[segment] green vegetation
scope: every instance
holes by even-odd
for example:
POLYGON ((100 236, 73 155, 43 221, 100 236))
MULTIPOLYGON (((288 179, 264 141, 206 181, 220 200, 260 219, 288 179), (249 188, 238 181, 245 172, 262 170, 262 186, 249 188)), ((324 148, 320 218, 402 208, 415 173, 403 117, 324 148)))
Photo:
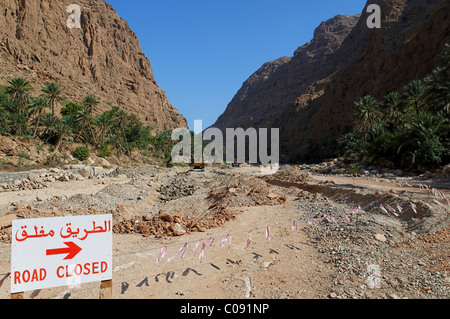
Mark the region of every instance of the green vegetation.
MULTIPOLYGON (((63 90, 57 83, 49 82, 42 87, 38 96, 32 96, 33 92, 32 83, 24 78, 13 78, 8 81, 6 86, 0 86, 0 135, 29 136, 36 139, 37 145, 49 144, 48 149, 54 152, 59 151, 64 141, 83 144, 101 157, 108 157, 114 154, 119 155, 124 154, 130 156, 133 150, 140 150, 152 156, 166 159, 170 157, 170 153, 174 143, 171 139, 171 131, 166 131, 156 135, 152 134, 153 127, 146 125, 134 114, 129 113, 118 106, 110 105, 108 110, 96 116, 93 113, 100 102, 96 97, 90 94, 85 96, 80 103, 65 100, 63 90), (56 105, 63 105, 59 116, 55 113, 56 105)), ((86 151, 76 150, 74 156, 80 159, 85 159, 86 151)))
POLYGON ((441 63, 430 75, 420 80, 414 80, 407 84, 401 92, 391 92, 382 99, 378 100, 370 96, 366 96, 355 102, 354 123, 352 131, 342 136, 338 142, 340 155, 359 163, 370 164, 382 160, 391 162, 398 167, 414 168, 423 167, 435 167, 449 162, 450 158, 450 95, 449 91, 450 83, 450 45, 446 44, 446 48, 441 56, 441 63))
POLYGON ((86 146, 80 146, 76 148, 72 155, 77 159, 81 161, 82 161, 86 160, 89 156, 90 155, 90 151, 88 147, 86 146))

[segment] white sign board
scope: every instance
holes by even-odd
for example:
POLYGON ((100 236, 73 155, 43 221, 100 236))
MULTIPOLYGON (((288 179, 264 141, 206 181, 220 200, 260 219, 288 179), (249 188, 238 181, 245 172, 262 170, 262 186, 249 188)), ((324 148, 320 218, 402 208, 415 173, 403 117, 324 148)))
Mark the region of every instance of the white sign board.
POLYGON ((15 293, 47 288, 63 286, 73 286, 79 284, 98 281, 112 280, 112 215, 89 215, 82 216, 14 220, 12 227, 11 274, 11 293, 15 293))

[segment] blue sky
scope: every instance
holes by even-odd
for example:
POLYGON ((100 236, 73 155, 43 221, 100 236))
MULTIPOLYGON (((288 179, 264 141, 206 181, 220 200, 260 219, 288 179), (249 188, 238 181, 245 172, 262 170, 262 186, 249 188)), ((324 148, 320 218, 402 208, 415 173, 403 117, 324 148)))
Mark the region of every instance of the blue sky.
POLYGON ((203 120, 203 130, 213 124, 225 110, 228 104, 247 78, 265 63, 283 56, 292 56, 296 49, 312 39, 314 30, 321 22, 340 14, 354 14, 361 13, 367 0, 316 0, 312 1, 294 0, 171 0, 164 1, 146 0, 107 0, 138 36, 143 51, 151 61, 154 75, 158 84, 166 93, 170 102, 187 118, 191 130, 195 120, 203 120))

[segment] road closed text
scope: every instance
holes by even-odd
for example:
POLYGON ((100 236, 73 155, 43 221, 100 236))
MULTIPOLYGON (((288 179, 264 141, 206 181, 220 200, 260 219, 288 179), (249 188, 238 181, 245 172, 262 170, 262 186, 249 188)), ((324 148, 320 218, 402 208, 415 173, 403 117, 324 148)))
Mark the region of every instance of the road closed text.
MULTIPOLYGON (((84 276, 104 274, 108 271, 108 264, 105 260, 100 262, 96 262, 80 264, 74 264, 62 266, 57 267, 55 273, 58 278, 68 278, 76 276, 84 276)), ((15 285, 22 284, 38 282, 42 282, 48 277, 47 270, 43 268, 39 268, 41 269, 36 269, 20 271, 15 271, 13 277, 13 282, 15 285)))
POLYGON ((47 272, 45 269, 41 268, 42 269, 25 270, 21 272, 19 271, 15 271, 14 274, 14 284, 19 284, 24 283, 35 282, 44 281, 47 276, 47 272))
POLYGON ((62 278, 66 277, 67 278, 74 276, 80 276, 85 275, 85 276, 93 274, 93 275, 105 273, 108 270, 108 266, 107 262, 103 261, 101 262, 85 263, 84 265, 80 264, 62 266, 58 267, 56 271, 58 278, 62 278))
POLYGON ((87 283, 112 280, 112 238, 113 234, 111 214, 101 215, 75 216, 21 219, 13 220, 12 226, 11 263, 11 293, 20 293, 28 291, 65 286, 71 287, 87 283))

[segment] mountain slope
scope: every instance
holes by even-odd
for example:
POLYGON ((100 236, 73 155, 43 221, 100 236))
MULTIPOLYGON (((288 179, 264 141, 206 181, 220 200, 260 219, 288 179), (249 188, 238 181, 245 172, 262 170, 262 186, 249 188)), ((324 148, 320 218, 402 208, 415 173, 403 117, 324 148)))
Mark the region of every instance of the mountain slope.
POLYGON ((323 23, 317 29, 313 40, 298 49, 293 58, 283 58, 266 64, 246 81, 241 89, 230 103, 224 113, 213 126, 222 129, 230 127, 280 128, 281 156, 282 160, 290 162, 307 161, 318 161, 335 155, 335 142, 352 124, 354 102, 366 94, 379 98, 392 90, 399 90, 411 80, 423 77, 438 65, 438 56, 443 49, 446 42, 450 42, 449 2, 444 0, 370 0, 364 8, 361 15, 348 17, 338 16, 323 23), (366 12, 368 4, 379 4, 382 10, 382 29, 369 29, 366 22, 370 14, 366 12))
POLYGON ((158 130, 170 129, 187 126, 187 121, 169 102, 164 91, 159 87, 154 79, 150 62, 143 53, 136 35, 129 27, 126 21, 120 18, 115 10, 105 0, 80 0, 76 2, 81 8, 81 28, 70 29, 67 25, 67 20, 70 14, 65 11, 72 2, 68 1, 30 0, 0 0, 1 5, 0 20, 0 84, 6 84, 7 80, 16 76, 26 77, 34 82, 35 94, 39 93, 40 87, 48 81, 55 81, 65 90, 67 100, 80 101, 88 94, 93 94, 103 101, 93 113, 100 113, 115 104, 130 112, 136 113, 146 123, 154 124, 158 130))
POLYGON ((293 57, 285 57, 266 63, 247 80, 230 103, 224 113, 213 126, 221 129, 237 127, 271 127, 273 119, 278 117, 288 107, 293 104, 298 96, 306 91, 311 84, 333 73, 339 65, 325 63, 327 59, 337 49, 358 21, 359 15, 353 16, 339 15, 329 20, 324 22, 315 30, 313 40, 296 50, 293 57))
POLYGON ((320 89, 324 93, 314 96, 308 93, 299 96, 297 100, 279 119, 275 125, 281 129, 282 141, 282 151, 288 161, 318 161, 335 155, 335 141, 351 126, 353 118, 354 102, 365 95, 381 98, 390 91, 399 90, 412 80, 422 78, 432 71, 438 64, 438 56, 442 51, 446 42, 450 42, 450 5, 447 1, 435 0, 392 0, 382 1, 368 1, 379 4, 382 9, 382 29, 367 29, 366 22, 368 15, 365 7, 359 22, 333 56, 333 61, 346 61, 345 66, 326 80, 325 89, 322 83, 315 83, 308 91, 316 92, 320 89))

